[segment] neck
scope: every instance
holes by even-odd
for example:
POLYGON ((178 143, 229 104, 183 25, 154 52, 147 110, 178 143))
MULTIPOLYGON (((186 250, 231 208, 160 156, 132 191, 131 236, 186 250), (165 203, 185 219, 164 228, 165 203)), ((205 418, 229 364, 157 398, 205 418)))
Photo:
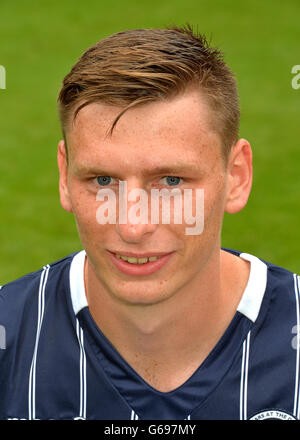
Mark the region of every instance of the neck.
POLYGON ((90 311, 96 323, 107 338, 127 362, 147 381, 158 389, 165 391, 175 388, 185 381, 199 366, 225 331, 234 314, 247 280, 245 265, 243 267, 244 273, 232 282, 227 275, 234 273, 241 274, 241 265, 241 259, 219 250, 196 277, 166 300, 152 305, 136 305, 123 303, 109 294, 99 285, 99 280, 87 262, 85 280, 90 311), (240 267, 237 272, 233 270, 232 264, 240 267))

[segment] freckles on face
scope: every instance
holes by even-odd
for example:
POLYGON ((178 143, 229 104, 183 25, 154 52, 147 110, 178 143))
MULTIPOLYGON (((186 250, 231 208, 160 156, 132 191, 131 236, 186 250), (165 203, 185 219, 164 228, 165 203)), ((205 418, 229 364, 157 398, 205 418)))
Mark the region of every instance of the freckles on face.
MULTIPOLYGON (((109 127, 119 110, 105 105, 90 105, 80 111, 73 129, 69 134, 70 143, 69 188, 72 206, 81 240, 91 259, 99 277, 114 285, 115 290, 128 288, 128 293, 132 284, 142 282, 132 277, 126 277, 115 270, 111 270, 111 264, 105 250, 121 250, 147 254, 147 251, 174 251, 174 256, 165 268, 153 276, 143 280, 143 286, 153 290, 161 283, 174 290, 190 277, 200 270, 217 243, 223 215, 225 177, 219 139, 211 130, 207 121, 208 109, 200 103, 199 112, 195 111, 197 98, 188 96, 168 103, 155 103, 131 110, 124 114, 118 123, 111 138, 106 136, 109 127), (110 176, 117 181, 126 181, 129 188, 140 187, 147 190, 157 186, 164 176, 176 176, 182 178, 185 183, 181 188, 204 189, 204 229, 199 235, 188 235, 185 230, 193 226, 184 222, 180 224, 159 224, 151 229, 135 227, 121 229, 118 224, 98 224, 96 215, 99 202, 95 199, 99 188, 96 183, 96 176, 110 176)), ((193 217, 197 214, 195 210, 195 199, 193 199, 193 217)))
MULTIPOLYGON (((203 263, 209 256, 216 246, 220 244, 220 235, 222 226, 226 196, 226 171, 217 154, 212 160, 211 172, 207 176, 202 185, 204 201, 203 206, 203 229, 200 234, 188 235, 183 231, 184 249, 185 259, 187 265, 202 267, 203 263)), ((193 212, 197 215, 195 207, 195 199, 193 202, 193 212)))

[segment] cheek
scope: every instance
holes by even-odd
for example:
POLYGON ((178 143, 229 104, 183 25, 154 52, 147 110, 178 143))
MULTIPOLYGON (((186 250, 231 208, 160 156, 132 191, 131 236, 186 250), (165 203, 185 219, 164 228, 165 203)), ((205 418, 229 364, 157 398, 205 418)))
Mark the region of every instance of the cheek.
POLYGON ((97 228, 101 227, 97 222, 96 214, 99 203, 96 201, 96 197, 74 185, 71 189, 70 193, 72 206, 72 209, 79 232, 87 234, 90 232, 88 231, 94 232, 97 228))
POLYGON ((184 248, 183 252, 186 256, 188 261, 193 262, 196 264, 207 257, 215 248, 215 246, 219 243, 222 224, 224 214, 225 196, 224 188, 221 188, 219 191, 210 193, 207 189, 204 195, 203 216, 201 220, 203 231, 199 234, 191 235, 187 235, 185 231, 188 224, 181 228, 181 232, 184 242, 184 248))
POLYGON ((211 203, 207 203, 205 212, 204 233, 209 234, 215 234, 220 232, 224 214, 224 205, 223 198, 220 198, 211 203))
POLYGON ((225 176, 221 175, 211 184, 207 188, 205 194, 205 201, 204 208, 206 225, 209 226, 212 224, 216 226, 216 227, 220 227, 223 219, 226 199, 226 183, 225 176))

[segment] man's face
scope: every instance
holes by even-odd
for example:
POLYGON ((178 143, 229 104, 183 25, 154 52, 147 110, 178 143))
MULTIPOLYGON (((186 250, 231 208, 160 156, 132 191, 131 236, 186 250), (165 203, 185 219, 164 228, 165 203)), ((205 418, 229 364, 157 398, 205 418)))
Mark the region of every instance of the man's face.
MULTIPOLYGON (((219 249, 221 228, 226 201, 227 173, 222 157, 220 136, 210 126, 211 112, 197 91, 191 91, 172 100, 147 104, 129 110, 122 115, 111 136, 107 135, 112 122, 121 109, 103 104, 90 104, 79 112, 74 124, 67 132, 69 162, 61 153, 60 164, 61 180, 66 188, 61 190, 62 205, 65 209, 74 213, 81 241, 87 253, 89 268, 97 279, 99 286, 115 298, 131 304, 154 304, 195 286, 219 249), (100 224, 95 215, 101 203, 96 197, 100 189, 109 188, 115 192, 118 205, 120 182, 127 182, 127 192, 137 188, 145 189, 151 201, 151 189, 179 189, 183 193, 185 188, 193 191, 193 214, 195 214, 195 195, 198 188, 204 190, 204 229, 200 235, 187 235, 186 228, 192 226, 186 224, 183 216, 182 224, 175 224, 171 217, 171 224, 151 224, 149 215, 149 224, 134 224, 127 219, 126 224, 118 224, 118 208, 116 224, 100 224), (138 265, 118 258, 116 254, 124 256, 160 256, 159 260, 138 265)), ((134 202, 128 202, 128 211, 134 202)))

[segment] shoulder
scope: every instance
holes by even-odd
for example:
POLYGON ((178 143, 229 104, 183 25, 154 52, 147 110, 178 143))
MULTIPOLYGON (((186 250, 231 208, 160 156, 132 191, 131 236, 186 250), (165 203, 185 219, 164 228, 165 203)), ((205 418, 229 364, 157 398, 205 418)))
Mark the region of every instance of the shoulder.
POLYGON ((272 262, 266 260, 259 256, 255 256, 249 253, 228 248, 222 248, 223 251, 228 252, 238 257, 245 259, 254 265, 259 261, 262 268, 264 264, 267 275, 277 280, 277 282, 281 283, 294 278, 298 275, 288 269, 272 263, 272 262))
POLYGON ((37 308, 40 306, 38 303, 40 297, 44 295, 47 288, 47 297, 55 294, 59 289, 68 287, 69 273, 69 269, 75 253, 64 258, 46 265, 38 270, 21 277, 0 287, 0 325, 4 328, 19 328, 23 321, 32 313, 36 313, 37 308))
POLYGON ((255 312, 253 316, 256 317, 261 309, 261 303, 268 304, 269 308, 271 305, 273 311, 277 310, 281 315, 289 309, 293 314, 295 309, 299 304, 299 289, 300 281, 299 276, 288 269, 272 263, 264 259, 245 252, 242 252, 226 248, 222 249, 249 262, 250 262, 250 271, 248 281, 240 306, 243 309, 248 308, 251 303, 251 308, 255 306, 255 312))
POLYGON ((39 283, 46 273, 53 272, 57 274, 62 271, 65 267, 69 266, 73 258, 77 254, 76 252, 54 262, 48 264, 33 272, 27 274, 21 277, 6 284, 0 286, 0 301, 6 301, 12 299, 10 295, 14 294, 13 300, 15 301, 22 297, 24 298, 30 289, 38 283, 39 283), (15 296, 16 292, 19 295, 15 296))
MULTIPOLYGON (((22 395, 26 395, 28 387, 26 379, 34 364, 35 367, 37 348, 43 340, 39 354, 41 362, 43 350, 50 351, 54 360, 57 351, 51 352, 50 348, 55 338, 61 338, 64 345, 64 354, 66 347, 65 342, 73 328, 75 316, 72 312, 70 293, 70 272, 74 256, 78 253, 74 253, 64 258, 46 265, 38 270, 2 286, 0 292, 0 387, 3 398, 0 403, 0 415, 10 398, 15 402, 20 401, 22 395), (60 335, 65 335, 62 339, 60 335)), ((51 362, 47 356, 47 361, 51 362)))

